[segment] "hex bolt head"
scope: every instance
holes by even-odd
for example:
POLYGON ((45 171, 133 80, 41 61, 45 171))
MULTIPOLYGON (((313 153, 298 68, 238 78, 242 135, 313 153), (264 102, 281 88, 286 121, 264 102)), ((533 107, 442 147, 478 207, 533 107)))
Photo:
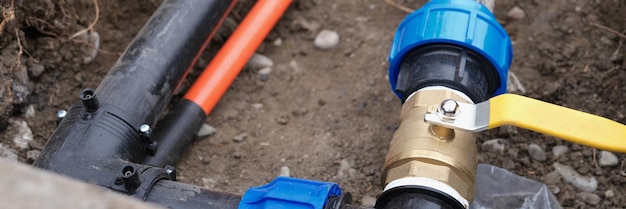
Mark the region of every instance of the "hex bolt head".
POLYGON ((144 134, 148 134, 149 133, 151 128, 150 127, 148 124, 143 124, 139 127, 139 131, 144 134))
POLYGON ((451 99, 446 99, 440 104, 439 109, 439 110, 444 116, 453 117, 457 114, 459 109, 459 105, 455 100, 451 99))

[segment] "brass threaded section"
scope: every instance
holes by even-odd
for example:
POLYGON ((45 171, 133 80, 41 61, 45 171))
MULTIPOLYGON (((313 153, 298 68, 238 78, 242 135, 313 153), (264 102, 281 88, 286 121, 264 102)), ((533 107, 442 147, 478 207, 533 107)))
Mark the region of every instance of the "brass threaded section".
POLYGON ((458 193, 470 202, 474 199, 475 181, 477 163, 477 148, 474 134, 466 131, 454 130, 428 124, 424 122, 424 115, 429 111, 440 104, 444 99, 453 99, 460 102, 472 103, 453 91, 443 89, 439 90, 429 90, 419 91, 405 102, 402 107, 400 125, 393 136, 382 174, 383 187, 395 180, 407 177, 424 177, 440 181, 455 189, 458 193))

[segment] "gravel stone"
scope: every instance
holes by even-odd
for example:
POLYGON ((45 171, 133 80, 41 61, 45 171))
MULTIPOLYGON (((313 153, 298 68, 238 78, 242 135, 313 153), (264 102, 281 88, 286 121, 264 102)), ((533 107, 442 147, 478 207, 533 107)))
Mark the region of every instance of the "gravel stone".
POLYGON ((273 43, 274 46, 281 46, 283 42, 281 38, 277 38, 273 43))
POLYGON ((528 152, 531 158, 537 161, 542 162, 546 160, 546 154, 544 150, 538 145, 533 143, 528 146, 528 152))
POLYGON ((551 172, 547 174, 542 178, 542 182, 546 184, 547 185, 554 185, 560 182, 561 182, 561 176, 558 172, 554 171, 551 172))
POLYGON ((272 67, 274 64, 272 60, 268 57, 264 55, 256 53, 252 55, 247 64, 247 66, 253 69, 260 69, 268 67, 272 67))
POLYGON ((604 194, 605 197, 608 198, 613 198, 615 196, 615 192, 612 190, 607 190, 604 194))
POLYGON ((567 146, 561 145, 557 145, 552 148, 552 154, 556 157, 560 157, 562 156, 569 151, 569 148, 567 146))
POLYGON ((288 116, 284 115, 278 117, 274 120, 279 124, 282 125, 284 125, 288 124, 289 120, 288 116))
POLYGON ((261 103, 255 103, 251 105, 253 106, 252 107, 257 110, 261 109, 265 106, 261 103))
POLYGON ((28 106, 25 112, 25 117, 30 118, 30 117, 34 117, 36 113, 34 106, 34 104, 33 106, 32 104, 28 106))
POLYGON ((606 151, 601 151, 599 155, 598 162, 599 165, 605 167, 609 167, 618 165, 619 161, 616 155, 610 152, 606 151))
POLYGON ((268 67, 263 67, 265 68, 260 69, 257 73, 262 76, 266 76, 270 74, 272 72, 272 68, 268 67))
POLYGON ((29 148, 29 142, 33 140, 33 134, 31 130, 26 121, 19 119, 13 119, 15 120, 11 120, 12 128, 16 133, 13 137, 13 143, 19 148, 23 150, 29 148))
POLYGON ((367 207, 374 207, 376 203, 376 198, 369 195, 366 195, 362 197, 361 202, 362 206, 367 207))
POLYGON ((283 166, 280 168, 280 172, 279 176, 290 177, 290 171, 289 167, 285 166, 283 166))
POLYGON ((207 137, 205 136, 210 136, 216 133, 216 129, 213 127, 209 125, 205 124, 204 123, 198 132, 197 135, 198 138, 207 137))
POLYGON ((13 162, 17 162, 18 160, 18 155, 16 154, 17 152, 16 150, 9 148, 3 144, 1 142, 0 145, 0 158, 3 158, 13 162))
POLYGON ((577 198, 588 204, 593 205, 597 205, 601 200, 600 196, 593 193, 587 192, 581 192, 576 195, 577 198))
POLYGON ((40 155, 41 152, 38 150, 29 150, 31 151, 26 152, 26 157, 28 162, 31 163, 35 161, 40 155))
POLYGON ((233 141, 237 142, 241 142, 245 140, 246 137, 247 139, 247 133, 242 133, 240 134, 239 134, 234 137, 233 136, 233 141))
POLYGON ((515 20, 520 20, 525 18, 526 17, 525 14, 524 10, 523 10, 519 7, 515 6, 510 10, 508 11, 507 16, 509 18, 515 20))
POLYGON ((337 32, 329 30, 323 30, 319 32, 314 41, 314 45, 319 49, 324 50, 329 50, 337 46, 339 43, 340 38, 337 32))
POLYGON ((560 193, 561 190, 560 187, 556 186, 550 186, 548 187, 552 194, 556 195, 560 193))
POLYGON ((596 190, 598 185, 598 182, 594 176, 587 177, 583 176, 578 173, 572 168, 566 165, 563 165, 559 163, 554 163, 554 167, 556 170, 562 177, 564 181, 581 190, 587 192, 592 192, 596 190))
POLYGON ((269 78, 270 73, 272 72, 272 68, 270 67, 265 67, 261 69, 257 72, 260 77, 261 81, 267 81, 269 78))
POLYGON ((27 64, 29 75, 33 77, 31 78, 36 78, 42 75, 42 74, 45 70, 45 69, 44 65, 40 62, 33 59, 28 59, 27 64))
POLYGON ((350 177, 355 175, 357 171, 354 169, 352 167, 350 163, 347 159, 343 159, 340 161, 340 165, 339 168, 337 172, 337 177, 342 178, 350 177))
POLYGON ((502 139, 496 138, 497 139, 492 139, 484 142, 481 144, 481 148, 486 151, 499 153, 502 154, 503 154, 505 150, 505 146, 502 142, 502 139))

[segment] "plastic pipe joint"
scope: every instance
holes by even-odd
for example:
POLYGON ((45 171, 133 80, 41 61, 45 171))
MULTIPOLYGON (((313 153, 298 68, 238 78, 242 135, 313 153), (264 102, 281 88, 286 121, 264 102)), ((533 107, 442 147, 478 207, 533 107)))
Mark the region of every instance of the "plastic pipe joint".
POLYGON ((300 179, 285 177, 279 177, 266 185, 251 188, 245 193, 240 202, 239 209, 287 208, 292 209, 324 209, 330 198, 341 196, 342 193, 340 187, 334 183, 300 179))
POLYGON ((450 45, 462 48, 476 54, 490 63, 496 72, 499 82, 495 84, 494 92, 490 92, 488 97, 498 95, 506 92, 507 77, 508 69, 512 60, 513 52, 511 40, 505 30, 497 21, 494 15, 482 4, 469 0, 433 0, 425 4, 422 8, 406 17, 400 24, 397 29, 389 57, 390 64, 389 71, 389 78, 392 89, 403 101, 406 95, 396 89, 398 82, 399 73, 406 55, 424 46, 437 45, 450 45))

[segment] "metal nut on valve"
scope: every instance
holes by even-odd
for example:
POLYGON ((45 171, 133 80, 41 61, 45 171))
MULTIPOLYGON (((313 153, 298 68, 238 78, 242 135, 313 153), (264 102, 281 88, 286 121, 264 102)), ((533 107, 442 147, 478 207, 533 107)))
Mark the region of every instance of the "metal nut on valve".
POLYGON ((460 110, 459 104, 454 100, 452 99, 446 99, 439 105, 436 111, 437 113, 443 121, 454 121, 460 110))

